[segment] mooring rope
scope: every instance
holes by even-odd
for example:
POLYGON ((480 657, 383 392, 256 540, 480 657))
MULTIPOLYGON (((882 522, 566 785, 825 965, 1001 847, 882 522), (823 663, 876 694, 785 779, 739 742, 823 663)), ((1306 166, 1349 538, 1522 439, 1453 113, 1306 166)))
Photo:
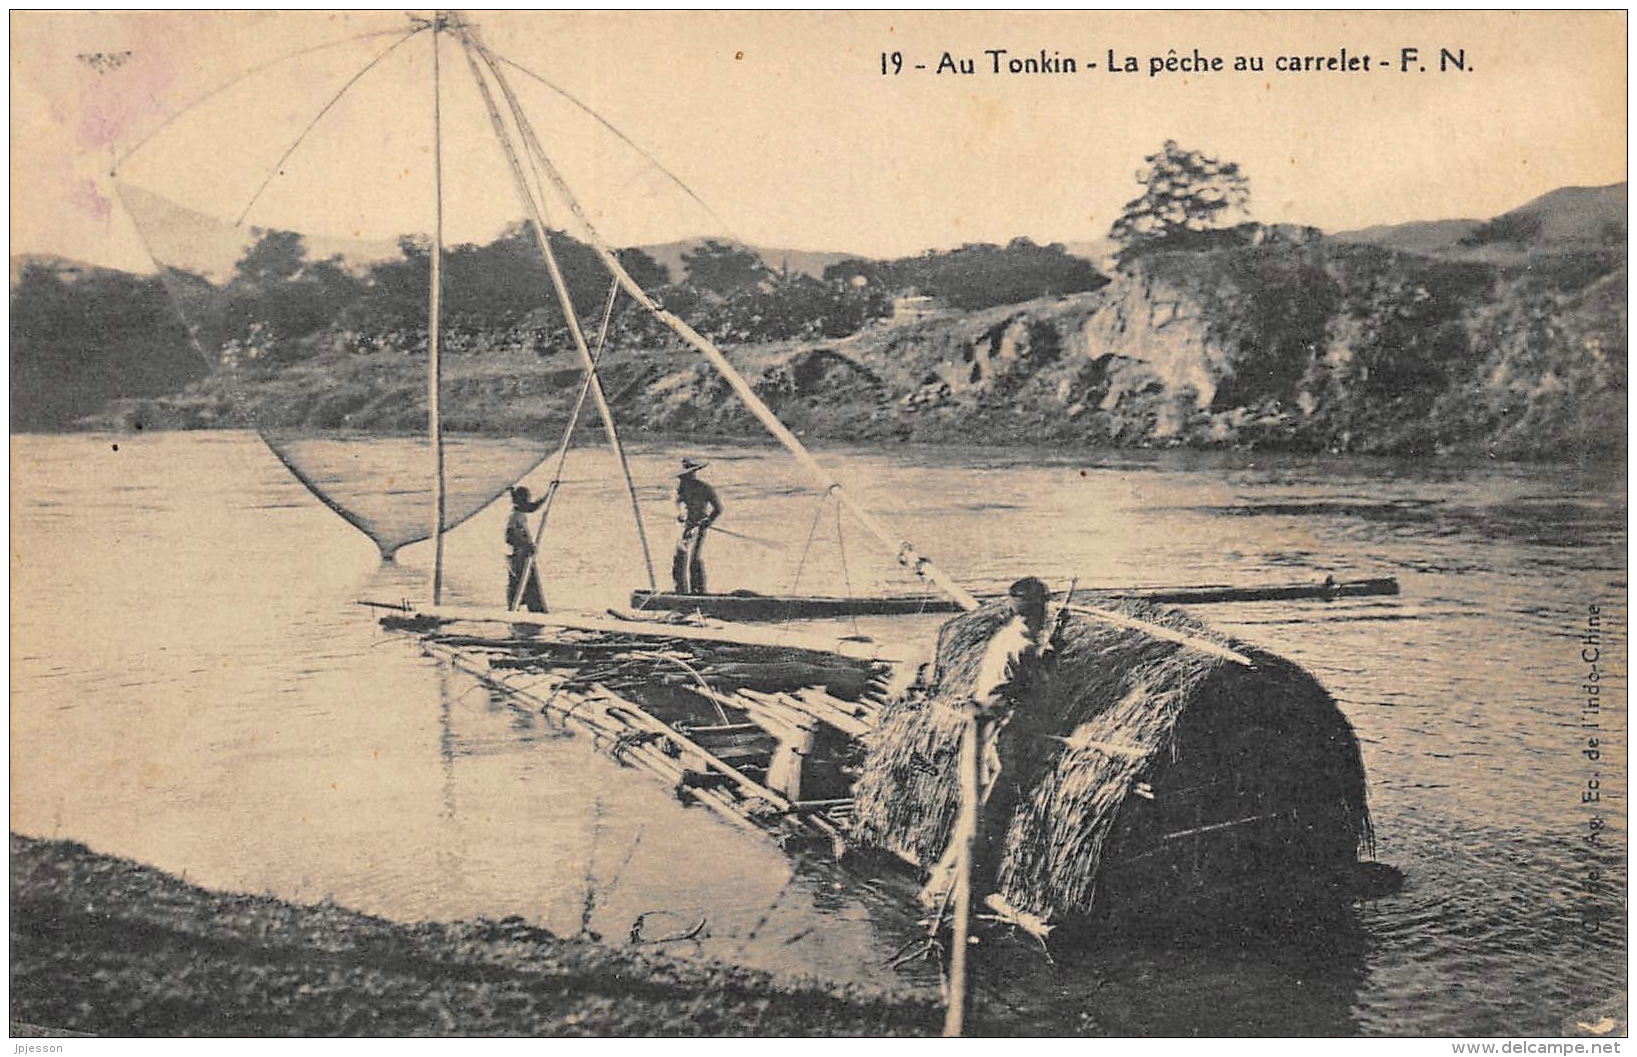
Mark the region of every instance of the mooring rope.
POLYGON ((825 505, 829 497, 829 493, 827 489, 820 497, 818 503, 803 550, 800 556, 794 578, 790 590, 793 595, 797 590, 810 549, 816 536, 816 532, 822 518, 825 505))
MULTIPOLYGON (((853 596, 844 540, 842 510, 839 503, 836 510, 836 528, 838 552, 843 572, 844 586, 848 598, 853 596)), ((861 636, 856 612, 851 614, 851 622, 854 635, 861 636)))

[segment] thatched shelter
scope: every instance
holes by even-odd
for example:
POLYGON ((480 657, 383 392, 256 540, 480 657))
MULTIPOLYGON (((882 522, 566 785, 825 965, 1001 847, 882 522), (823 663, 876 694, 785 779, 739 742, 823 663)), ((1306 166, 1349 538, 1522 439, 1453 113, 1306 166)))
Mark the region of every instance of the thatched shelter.
MULTIPOLYGON (((1255 667, 1087 615, 1071 614, 1027 708, 1026 735, 1012 738, 1004 764, 1022 784, 1022 796, 1007 818, 986 817, 985 825, 1006 827, 997 874, 999 889, 1015 907, 1061 919, 1103 915, 1145 904, 1173 907, 1296 898, 1298 888, 1330 889, 1355 870, 1360 852, 1374 852, 1362 763, 1355 733, 1331 697, 1314 678, 1292 663, 1224 637, 1182 613, 1143 603, 1110 604, 1111 610, 1243 653, 1255 667)), ((855 838, 930 866, 943 853, 957 812, 955 770, 962 720, 952 705, 969 696, 987 643, 1010 615, 1003 605, 991 605, 944 625, 929 689, 893 703, 867 741, 864 769, 855 787, 855 838)))

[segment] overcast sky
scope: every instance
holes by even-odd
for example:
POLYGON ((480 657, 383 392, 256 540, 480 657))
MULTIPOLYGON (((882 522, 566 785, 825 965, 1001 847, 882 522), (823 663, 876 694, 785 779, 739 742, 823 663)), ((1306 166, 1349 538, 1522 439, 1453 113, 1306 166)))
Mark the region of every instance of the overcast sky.
MULTIPOLYGON (((509 74, 547 148, 615 242, 640 244, 699 234, 731 234, 762 245, 895 256, 972 241, 1103 239, 1122 204, 1139 193, 1133 173, 1166 138, 1240 164, 1251 181, 1253 217, 1336 230, 1416 219, 1493 216, 1555 187, 1625 180, 1625 15, 1619 14, 870 13, 471 14, 493 49, 572 93, 658 158, 712 207, 708 213, 592 120, 514 68, 509 74), (1148 72, 1149 56, 1192 58, 1195 48, 1205 57, 1263 56, 1265 72, 1148 72), (1076 74, 995 74, 987 49, 1076 61, 1076 74), (1341 55, 1370 58, 1371 71, 1281 73, 1279 57, 1341 55), (944 54, 977 64, 973 76, 933 72, 944 54), (1109 73, 1109 50, 1138 60, 1140 73, 1109 73), (1467 70, 1439 71, 1440 47, 1463 55, 1467 70), (901 53, 905 72, 882 75, 882 53, 901 53), (1405 47, 1420 51, 1409 72, 1399 72, 1405 47)), ((345 41, 258 72, 162 129, 120 166, 124 179, 230 223, 252 201, 244 223, 375 240, 431 228, 431 43, 425 32, 387 51, 409 25, 403 13, 13 13, 11 252, 47 252, 137 270, 148 260, 108 175, 114 160, 207 90, 294 50, 345 41), (278 160, 348 80, 383 53, 283 160, 278 160)), ((440 52, 449 239, 485 239, 522 212, 464 56, 446 39, 440 52)))

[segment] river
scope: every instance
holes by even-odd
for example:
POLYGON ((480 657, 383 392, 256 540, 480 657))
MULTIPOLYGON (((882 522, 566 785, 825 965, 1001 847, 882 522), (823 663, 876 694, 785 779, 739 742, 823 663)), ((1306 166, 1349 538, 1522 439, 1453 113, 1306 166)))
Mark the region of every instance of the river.
MULTIPOLYGON (((707 923, 702 940, 664 948, 857 985, 927 985, 925 965, 894 974, 882 964, 915 933, 914 916, 893 888, 803 862, 674 799, 660 786, 422 656, 410 640, 382 631, 355 599, 423 598, 431 548, 414 544, 383 565, 372 543, 307 495, 252 433, 12 437, 11 828, 151 863, 207 887, 339 904, 398 920, 519 916, 569 935, 584 929, 622 943, 639 914, 650 938, 707 923)), ((1394 575, 1404 587, 1399 598, 1200 607, 1197 616, 1310 668, 1338 699, 1362 741, 1380 858, 1406 872, 1404 890, 1360 907, 1355 936, 1319 955, 1282 949, 1127 949, 1049 965, 1035 958, 985 994, 1054 1031, 1096 1022, 1098 980, 1139 981, 1147 1034, 1555 1035, 1564 1020, 1625 990, 1626 546, 1625 469, 1272 456, 886 447, 820 453, 868 505, 960 579, 986 590, 1027 572, 1054 584, 1242 583, 1394 575), (1596 659, 1601 711, 1587 711, 1586 675, 1596 659)), ((893 561, 813 493, 786 455, 765 448, 705 447, 706 473, 728 503, 722 526, 778 545, 714 538, 708 560, 714 590, 801 588, 826 593, 912 590, 893 561)), ((565 609, 615 606, 647 576, 609 456, 575 451, 548 538, 547 598, 565 609)), ((449 534, 445 601, 494 605, 501 601, 503 509, 494 506, 449 534)), ((637 442, 632 458, 661 581, 668 575, 673 447, 637 442)), ((928 634, 933 626, 873 621, 864 634, 928 634)), ((423 465, 411 441, 376 440, 374 454, 400 446, 405 466, 423 465)))

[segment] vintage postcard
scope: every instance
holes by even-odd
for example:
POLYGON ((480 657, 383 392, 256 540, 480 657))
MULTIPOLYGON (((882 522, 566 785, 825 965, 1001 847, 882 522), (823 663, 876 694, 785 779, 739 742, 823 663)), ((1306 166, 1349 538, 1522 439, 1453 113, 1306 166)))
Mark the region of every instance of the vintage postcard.
POLYGON ((21 1052, 72 1052, 79 1036, 429 1037, 901 1035, 1446 1039, 1456 1053, 1616 1053, 1628 1031, 1626 12, 370 12, 12 12, 10 382, 10 1030, 21 1052))

